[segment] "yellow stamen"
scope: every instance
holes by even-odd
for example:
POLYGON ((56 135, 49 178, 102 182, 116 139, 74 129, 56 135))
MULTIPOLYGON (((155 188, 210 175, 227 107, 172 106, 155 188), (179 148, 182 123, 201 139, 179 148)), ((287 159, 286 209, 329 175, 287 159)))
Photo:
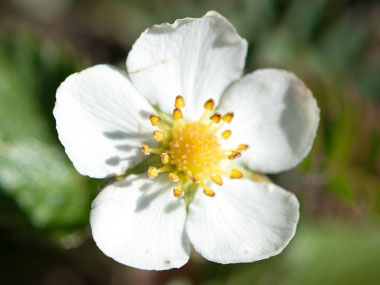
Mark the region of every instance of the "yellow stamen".
POLYGON ((236 169, 233 169, 222 163, 223 160, 228 159, 232 160, 241 156, 241 152, 248 149, 248 145, 240 144, 237 148, 225 149, 221 148, 221 141, 230 138, 232 131, 228 130, 221 131, 226 123, 230 123, 234 115, 232 112, 222 115, 214 111, 215 103, 213 99, 207 100, 204 105, 204 109, 203 113, 199 119, 195 121, 185 121, 183 117, 183 112, 181 109, 185 107, 185 101, 183 96, 179 95, 175 97, 175 107, 173 110, 174 123, 170 118, 164 117, 166 123, 162 124, 159 116, 153 114, 149 117, 153 126, 157 126, 157 129, 153 131, 154 138, 159 142, 157 148, 150 148, 147 144, 140 147, 141 151, 146 155, 153 153, 160 155, 161 161, 161 167, 150 166, 147 172, 148 177, 153 178, 157 177, 161 173, 167 173, 169 180, 178 184, 173 191, 173 195, 178 198, 185 196, 185 190, 182 189, 183 185, 188 185, 189 182, 198 183, 203 190, 204 194, 210 197, 215 197, 216 192, 206 186, 205 181, 210 182, 210 180, 217 185, 223 185, 222 175, 235 179, 243 178, 243 173, 236 169))
POLYGON ((153 166, 149 167, 148 171, 147 172, 148 177, 150 178, 154 178, 158 176, 158 171, 156 167, 151 167, 153 166))
POLYGON ((204 109, 211 111, 212 111, 215 105, 215 101, 213 99, 209 99, 209 101, 208 99, 204 105, 204 109))
POLYGON ((207 188, 205 184, 204 183, 203 178, 200 182, 200 184, 203 189, 203 193, 208 196, 210 197, 214 197, 215 195, 215 191, 214 191, 211 189, 207 188))
POLYGON ((180 95, 178 95, 175 100, 175 108, 183 108, 185 107, 185 103, 184 98, 180 95))
POLYGON ((232 123, 231 122, 234 116, 234 113, 233 112, 230 112, 226 113, 224 116, 223 114, 222 120, 228 123, 232 123))
POLYGON ((240 144, 237 149, 239 151, 244 151, 248 149, 250 147, 246 144, 240 144))
POLYGON ((174 120, 178 120, 183 119, 183 115, 181 110, 179 108, 175 108, 173 111, 173 116, 174 120))
POLYGON ((149 117, 150 120, 152 125, 155 126, 157 126, 161 120, 162 119, 158 116, 153 114, 152 113, 149 117))
POLYGON ((145 155, 149 155, 151 151, 148 145, 142 145, 140 148, 140 149, 145 155))
POLYGON ((223 182, 222 177, 218 174, 211 177, 211 178, 213 182, 219 185, 223 185, 223 182))
POLYGON ((236 169, 232 169, 232 170, 229 176, 232 179, 241 179, 243 176, 242 172, 240 172, 240 171, 236 169))
POLYGON ((229 130, 225 130, 221 135, 223 139, 227 140, 231 135, 231 131, 229 130))
POLYGON ((153 153, 160 154, 164 152, 164 149, 158 148, 150 148, 150 152, 153 153))
POLYGON ((166 153, 162 153, 160 157, 161 158, 161 162, 164 164, 168 164, 170 159, 168 154, 166 153))
POLYGON ((210 197, 215 197, 215 191, 214 191, 210 189, 204 188, 203 191, 204 194, 210 197))
POLYGON ((194 183, 198 183, 200 180, 200 179, 194 176, 190 176, 191 181, 194 183))
POLYGON ((164 135, 164 132, 156 130, 154 132, 153 130, 153 135, 157 141, 162 141, 164 137, 165 133, 164 135))
POLYGON ((174 173, 169 173, 169 177, 168 175, 170 181, 177 182, 179 179, 178 175, 177 175, 174 173))
POLYGON ((214 123, 218 124, 221 120, 221 115, 220 113, 216 113, 214 114, 210 117, 210 121, 211 119, 214 123))
POLYGON ((241 157, 241 152, 237 151, 232 151, 230 155, 229 154, 228 159, 233 160, 237 158, 241 157))
POLYGON ((173 189, 173 193, 176 198, 179 198, 183 196, 184 195, 184 191, 181 189, 175 188, 177 189, 173 189))

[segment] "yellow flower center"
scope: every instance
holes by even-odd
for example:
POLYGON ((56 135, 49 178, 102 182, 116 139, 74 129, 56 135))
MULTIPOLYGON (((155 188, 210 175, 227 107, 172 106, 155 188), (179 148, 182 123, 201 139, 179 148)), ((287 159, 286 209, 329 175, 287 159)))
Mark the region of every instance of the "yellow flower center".
POLYGON ((232 179, 239 179, 243 177, 242 172, 237 169, 222 164, 222 160, 232 160, 241 156, 241 152, 248 149, 248 145, 241 144, 235 149, 222 149, 220 141, 228 139, 233 133, 229 130, 220 131, 224 124, 232 121, 234 114, 230 112, 223 116, 218 113, 211 114, 215 104, 213 100, 209 99, 204 105, 204 113, 196 122, 184 121, 181 109, 185 107, 185 102, 182 96, 177 96, 175 102, 175 107, 173 111, 173 120, 168 120, 164 123, 159 116, 153 114, 149 117, 152 125, 160 129, 154 131, 153 135, 160 145, 158 149, 152 149, 146 145, 141 146, 140 150, 145 154, 156 153, 160 155, 162 166, 158 168, 154 166, 149 167, 147 174, 151 178, 155 178, 161 173, 168 173, 168 179, 177 183, 177 187, 172 191, 175 197, 181 197, 186 193, 181 187, 187 183, 199 183, 206 195, 211 197, 215 197, 215 191, 205 185, 210 181, 222 186, 223 182, 222 176, 227 176, 232 179))
POLYGON ((209 177, 220 171, 219 164, 221 160, 225 159, 225 152, 220 147, 219 139, 211 130, 207 125, 199 122, 189 122, 173 131, 173 137, 169 144, 170 148, 168 152, 170 156, 170 163, 176 166, 177 170, 187 174, 198 179, 209 177))

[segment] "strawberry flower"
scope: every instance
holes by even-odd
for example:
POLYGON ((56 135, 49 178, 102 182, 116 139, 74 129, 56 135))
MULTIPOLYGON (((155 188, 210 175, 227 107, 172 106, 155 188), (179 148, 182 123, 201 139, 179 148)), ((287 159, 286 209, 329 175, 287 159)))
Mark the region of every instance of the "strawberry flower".
POLYGON ((59 138, 73 164, 81 174, 96 178, 107 178, 107 184, 92 204, 90 223, 95 242, 106 255, 123 264, 142 269, 164 270, 183 266, 189 259, 191 246, 208 260, 220 263, 252 262, 279 254, 294 236, 299 216, 299 204, 295 196, 274 184, 263 173, 277 173, 295 167, 310 151, 319 124, 319 109, 310 91, 294 74, 276 69, 261 69, 241 77, 247 49, 247 42, 239 36, 233 26, 217 12, 208 12, 204 17, 197 19, 187 18, 149 28, 137 40, 127 58, 127 74, 109 65, 98 65, 68 77, 57 90, 57 102, 54 110, 59 138))

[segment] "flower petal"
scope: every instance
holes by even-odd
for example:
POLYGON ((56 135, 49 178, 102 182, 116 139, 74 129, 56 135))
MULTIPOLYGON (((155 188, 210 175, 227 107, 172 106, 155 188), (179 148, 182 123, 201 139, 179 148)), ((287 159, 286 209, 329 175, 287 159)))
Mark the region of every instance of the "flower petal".
POLYGON ((204 102, 210 98, 219 99, 226 86, 236 79, 240 77, 243 70, 247 47, 246 41, 239 36, 233 26, 222 16, 216 12, 210 11, 203 17, 198 19, 188 18, 178 20, 171 24, 167 23, 153 26, 145 31, 135 43, 127 58, 127 68, 131 79, 139 92, 147 98, 154 105, 158 105, 164 112, 171 113, 174 106, 174 99, 176 95, 183 95, 186 103, 185 118, 195 119, 202 113, 204 102))
POLYGON ((132 166, 142 160, 144 156, 137 148, 152 137, 148 116, 153 110, 147 101, 137 93, 127 78, 119 71, 107 65, 97 65, 68 77, 57 90, 57 99, 54 111, 60 141, 64 146, 67 154, 76 168, 81 174, 99 178, 124 172, 128 167, 132 166))
POLYGON ((186 207, 183 199, 176 199, 170 190, 173 183, 165 177, 159 177, 153 180, 147 179, 145 175, 133 176, 128 177, 125 181, 116 183, 104 189, 93 202, 90 220, 93 237, 98 246, 106 255, 123 264, 141 269, 152 270, 164 270, 183 266, 189 260, 190 248, 188 239, 184 232, 184 226, 186 215, 186 207))
POLYGON ((309 153, 315 137, 319 122, 319 108, 309 89, 292 73, 274 69, 263 69, 247 75, 230 86, 223 97, 220 108, 220 112, 232 111, 236 114, 230 127, 234 131, 228 144, 237 146, 242 143, 247 144, 251 147, 239 160, 253 170, 265 173, 274 173, 283 171, 294 167, 309 153))
POLYGON ((216 195, 212 198, 206 196, 199 190, 194 200, 190 206, 189 213, 186 225, 186 230, 195 250, 208 260, 224 264, 229 263, 251 262, 263 259, 279 254, 287 245, 294 235, 299 216, 299 203, 294 195, 271 183, 257 183, 247 179, 239 180, 231 180, 227 179, 222 187, 215 189, 216 195))

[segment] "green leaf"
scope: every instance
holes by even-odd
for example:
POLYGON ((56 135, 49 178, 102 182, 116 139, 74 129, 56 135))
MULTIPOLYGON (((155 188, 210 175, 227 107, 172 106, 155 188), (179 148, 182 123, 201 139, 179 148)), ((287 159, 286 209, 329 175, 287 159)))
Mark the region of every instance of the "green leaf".
POLYGON ((85 223, 88 215, 89 194, 86 189, 83 179, 77 175, 67 163, 66 159, 57 147, 54 147, 35 139, 24 137, 7 142, 2 141, 0 159, 0 185, 8 195, 14 199, 22 210, 26 213, 32 224, 38 227, 56 226, 67 227, 71 227, 85 223))
POLYGON ((39 41, 22 33, 16 33, 4 38, 0 42, 0 189, 8 198, 12 199, 29 220, 32 226, 43 228, 47 227, 61 230, 74 228, 87 224, 92 195, 88 187, 87 180, 77 173, 60 146, 55 129, 55 122, 52 114, 55 98, 55 91, 64 78, 75 71, 76 62, 75 57, 70 57, 57 46, 48 41, 39 41))

